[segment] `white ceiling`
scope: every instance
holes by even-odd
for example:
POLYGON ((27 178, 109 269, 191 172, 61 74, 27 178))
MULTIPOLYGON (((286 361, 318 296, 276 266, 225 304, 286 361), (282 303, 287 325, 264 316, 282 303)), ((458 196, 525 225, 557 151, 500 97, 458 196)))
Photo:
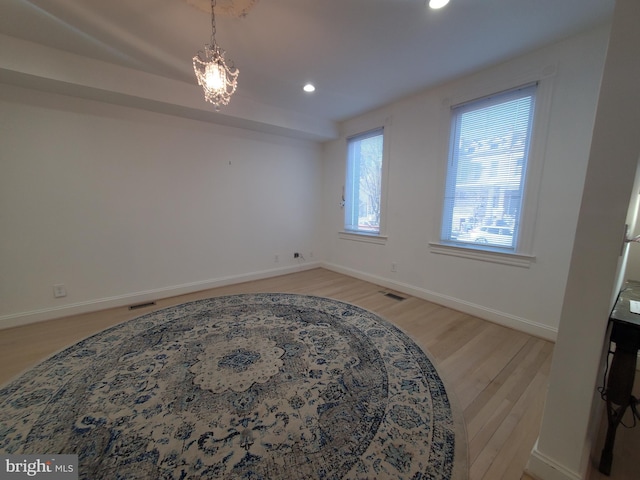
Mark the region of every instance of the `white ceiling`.
MULTIPOLYGON (((612 14, 615 0, 453 0, 442 10, 435 11, 425 7, 425 0, 260 0, 244 19, 218 14, 216 40, 240 70, 237 96, 286 111, 334 122, 354 116, 394 100, 540 47, 607 21, 612 14), (304 94, 301 86, 312 81, 318 89, 312 94, 304 94)), ((210 39, 210 15, 181 0, 0 0, 0 34, 40 43, 61 50, 196 85, 191 59, 210 39)))

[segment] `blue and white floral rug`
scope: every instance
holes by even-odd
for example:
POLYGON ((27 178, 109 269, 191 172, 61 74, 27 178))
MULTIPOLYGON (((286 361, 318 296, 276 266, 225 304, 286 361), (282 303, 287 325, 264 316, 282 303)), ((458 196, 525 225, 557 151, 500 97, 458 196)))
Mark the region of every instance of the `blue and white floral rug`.
POLYGON ((460 417, 453 414, 450 399, 432 362, 410 338, 390 323, 359 307, 325 298, 286 294, 247 294, 201 300, 157 311, 105 330, 53 356, 0 390, 0 452, 19 454, 78 454, 80 479, 108 479, 416 479, 457 480, 467 478, 466 435, 460 417))

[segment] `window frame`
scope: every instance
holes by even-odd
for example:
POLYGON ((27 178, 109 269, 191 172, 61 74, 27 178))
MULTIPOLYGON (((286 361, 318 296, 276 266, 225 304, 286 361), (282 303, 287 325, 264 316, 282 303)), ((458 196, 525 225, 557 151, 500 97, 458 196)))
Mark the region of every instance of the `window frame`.
POLYGON ((428 242, 429 248, 432 253, 468 258, 528 268, 536 259, 533 248, 539 196, 548 132, 553 85, 556 69, 555 65, 548 65, 524 77, 499 82, 492 88, 487 87, 475 88, 443 100, 441 113, 443 138, 441 145, 441 175, 440 207, 436 230, 438 240, 428 242), (514 250, 443 239, 442 232, 446 221, 444 217, 446 186, 451 149, 453 117, 452 108, 458 106, 521 88, 537 82, 537 89, 534 107, 534 115, 529 144, 529 152, 524 184, 518 237, 514 250))
POLYGON ((387 209, 389 165, 389 144, 391 121, 390 116, 383 119, 376 118, 365 122, 359 122, 347 131, 344 136, 345 167, 344 174, 343 192, 341 201, 342 211, 342 227, 339 233, 339 238, 343 239, 376 244, 385 244, 387 239, 387 209), (349 142, 354 139, 360 138, 377 131, 382 131, 382 154, 380 196, 380 209, 379 232, 372 232, 363 230, 347 229, 346 214, 346 199, 345 195, 347 182, 349 175, 349 161, 348 157, 349 153, 349 142))
MULTIPOLYGON (((524 167, 520 173, 520 180, 517 191, 520 198, 517 218, 514 225, 510 229, 512 233, 512 245, 500 246, 493 242, 486 245, 470 242, 475 247, 482 249, 496 249, 497 251, 514 252, 518 251, 520 222, 522 218, 522 207, 529 168, 529 147, 534 134, 533 127, 537 113, 536 104, 538 84, 536 82, 512 89, 476 99, 451 107, 451 119, 450 136, 445 193, 442 215, 441 241, 449 243, 468 245, 470 243, 450 238, 456 207, 456 198, 459 186, 457 179, 463 168, 459 161, 463 155, 457 146, 461 139, 461 123, 464 115, 471 113, 481 113, 487 109, 512 101, 528 97, 532 99, 531 106, 526 115, 528 117, 526 143, 523 150, 524 167)), ((488 230, 492 226, 482 225, 478 228, 488 230)), ((485 182, 480 185, 490 188, 492 184, 485 182)), ((490 172, 495 174, 498 167, 496 164, 490 172)), ((488 204, 487 209, 492 208, 488 204)))

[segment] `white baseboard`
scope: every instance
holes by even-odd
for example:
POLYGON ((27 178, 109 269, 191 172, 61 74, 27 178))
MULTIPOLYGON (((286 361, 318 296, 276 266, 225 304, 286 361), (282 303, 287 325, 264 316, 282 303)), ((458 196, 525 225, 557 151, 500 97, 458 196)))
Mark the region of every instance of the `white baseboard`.
POLYGON ((321 265, 327 269, 367 281, 450 308, 465 313, 550 341, 555 342, 557 337, 557 329, 519 317, 488 308, 459 299, 396 281, 330 263, 325 262, 321 265))
POLYGON ((557 462, 546 455, 537 450, 537 442, 533 449, 525 470, 526 473, 536 479, 551 480, 582 480, 583 476, 567 468, 557 462))
POLYGON ((307 262, 307 263, 284 267, 219 278, 139 292, 63 305, 58 307, 48 308, 0 316, 0 330, 72 315, 87 313, 110 308, 126 306, 195 292, 203 290, 272 277, 320 267, 321 262, 307 262))
POLYGON ((8 328, 77 314, 81 314, 111 308, 146 302, 223 286, 271 277, 321 267, 373 283, 466 313, 551 341, 556 341, 557 330, 547 326, 455 298, 443 295, 410 285, 326 262, 315 261, 296 265, 213 279, 123 295, 92 300, 48 308, 0 316, 0 329, 8 328))

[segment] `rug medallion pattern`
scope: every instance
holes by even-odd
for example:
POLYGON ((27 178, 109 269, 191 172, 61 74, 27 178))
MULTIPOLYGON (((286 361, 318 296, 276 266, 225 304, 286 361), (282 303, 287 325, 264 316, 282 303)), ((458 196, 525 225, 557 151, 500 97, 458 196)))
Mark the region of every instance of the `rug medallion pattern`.
POLYGON ((420 479, 453 480, 456 441, 467 441, 457 437, 449 399, 439 375, 425 353, 400 330, 372 313, 355 306, 330 299, 289 294, 245 294, 196 301, 150 313, 101 332, 53 356, 0 390, 0 452, 21 454, 78 453, 80 479, 178 479, 195 478, 256 479, 420 479))

